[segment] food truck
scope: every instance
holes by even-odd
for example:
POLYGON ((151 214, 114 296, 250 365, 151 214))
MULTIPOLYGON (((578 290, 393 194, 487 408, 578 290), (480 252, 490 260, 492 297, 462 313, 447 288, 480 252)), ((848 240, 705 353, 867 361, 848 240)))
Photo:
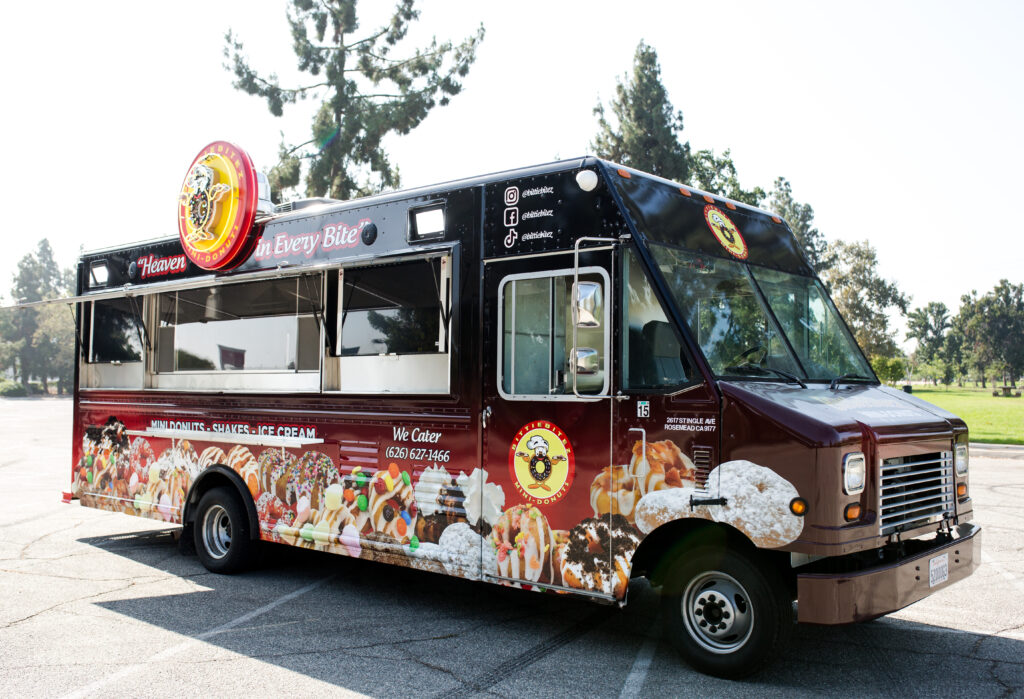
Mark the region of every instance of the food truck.
POLYGON ((86 253, 78 265, 77 361, 70 493, 83 505, 183 525, 205 567, 220 574, 245 570, 259 542, 275 542, 541 592, 626 604, 629 579, 645 575, 661 591, 666 633, 686 661, 703 672, 735 678, 758 670, 782 648, 794 620, 818 624, 846 624, 894 612, 971 574, 980 561, 980 529, 971 522, 967 426, 953 414, 881 384, 785 222, 768 212, 589 156, 351 201, 308 198, 273 207, 246 152, 220 140, 202 149, 187 172, 178 201, 178 236, 86 253))

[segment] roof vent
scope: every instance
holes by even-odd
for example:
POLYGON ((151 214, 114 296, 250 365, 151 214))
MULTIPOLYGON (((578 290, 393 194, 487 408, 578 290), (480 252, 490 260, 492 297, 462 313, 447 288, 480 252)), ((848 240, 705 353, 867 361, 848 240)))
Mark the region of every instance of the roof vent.
POLYGON ((314 197, 312 198, 299 199, 278 205, 273 209, 275 214, 287 213, 307 208, 318 206, 322 206, 330 204, 341 203, 339 200, 323 197, 314 197))

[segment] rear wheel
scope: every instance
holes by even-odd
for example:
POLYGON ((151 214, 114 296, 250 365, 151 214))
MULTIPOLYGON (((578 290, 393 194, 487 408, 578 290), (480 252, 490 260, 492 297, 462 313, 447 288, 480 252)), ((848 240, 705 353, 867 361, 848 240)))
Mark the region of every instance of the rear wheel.
POLYGON ((784 587, 773 571, 759 566, 742 553, 728 549, 701 548, 684 553, 671 564, 665 579, 662 604, 666 635, 686 661, 698 671, 721 677, 738 678, 754 673, 782 651, 792 629, 792 606, 784 587))
POLYGON ((226 574, 242 571, 252 563, 256 548, 250 536, 249 523, 238 495, 227 487, 216 487, 204 494, 199 502, 196 519, 193 530, 196 552, 204 566, 212 572, 226 574))

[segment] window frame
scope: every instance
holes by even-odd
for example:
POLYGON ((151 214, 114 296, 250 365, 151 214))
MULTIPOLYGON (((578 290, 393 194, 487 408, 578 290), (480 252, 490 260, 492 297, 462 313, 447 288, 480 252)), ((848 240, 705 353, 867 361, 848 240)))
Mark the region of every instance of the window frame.
POLYGON ((333 318, 327 317, 325 322, 333 328, 332 345, 323 365, 324 392, 337 395, 436 396, 452 396, 454 373, 453 369, 455 336, 458 310, 457 246, 427 250, 417 250, 412 253, 389 255, 378 258, 354 260, 327 271, 338 279, 332 294, 333 318), (343 340, 342 318, 345 311, 344 302, 345 272, 411 263, 430 263, 435 259, 439 261, 438 300, 439 312, 438 343, 444 342, 444 351, 414 353, 396 353, 353 355, 338 354, 343 340), (443 384, 406 388, 385 382, 375 387, 364 386, 346 387, 348 376, 345 365, 358 365, 360 370, 372 372, 377 370, 390 376, 399 375, 407 368, 394 365, 407 365, 410 371, 429 369, 431 363, 441 363, 442 359, 445 367, 443 384))
MULTIPOLYGON (((598 266, 588 266, 578 268, 579 275, 598 274, 602 279, 604 287, 603 338, 603 348, 604 375, 601 390, 592 396, 584 394, 578 396, 571 392, 560 394, 531 394, 509 393, 504 390, 504 304, 507 285, 519 280, 538 279, 554 279, 558 277, 570 277, 570 289, 575 271, 573 267, 533 272, 515 273, 505 276, 500 282, 497 295, 496 356, 496 389, 501 398, 512 401, 596 402, 607 398, 612 379, 613 365, 611 358, 612 326, 612 308, 614 301, 611 296, 611 276, 605 268, 598 266)), ((514 390, 515 365, 514 344, 515 334, 513 331, 513 347, 510 368, 513 380, 512 386, 514 390)), ((512 319, 515 323, 515 297, 512 296, 512 319)), ((571 319, 571 306, 565 310, 571 319)), ((572 342, 568 335, 565 340, 567 345, 572 342)), ((549 382, 551 377, 552 369, 549 363, 549 382)))

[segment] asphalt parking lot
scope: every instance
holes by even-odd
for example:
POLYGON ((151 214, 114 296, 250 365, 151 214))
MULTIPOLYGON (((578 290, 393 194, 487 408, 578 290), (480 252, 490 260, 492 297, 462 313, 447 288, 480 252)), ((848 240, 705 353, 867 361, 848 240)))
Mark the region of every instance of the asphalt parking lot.
POLYGON ((150 521, 60 503, 60 492, 69 488, 71 401, 55 399, 0 399, 0 650, 0 686, 5 696, 244 696, 262 694, 353 696, 689 696, 1024 696, 1024 458, 1024 449, 976 448, 972 450, 971 485, 977 521, 983 528, 983 563, 974 576, 892 616, 862 625, 834 628, 798 626, 786 659, 743 683, 718 680, 691 672, 657 636, 657 595, 642 582, 630 588, 630 604, 622 609, 507 589, 358 560, 274 547, 260 569, 233 578, 209 574, 194 556, 181 555, 170 529, 150 521))

